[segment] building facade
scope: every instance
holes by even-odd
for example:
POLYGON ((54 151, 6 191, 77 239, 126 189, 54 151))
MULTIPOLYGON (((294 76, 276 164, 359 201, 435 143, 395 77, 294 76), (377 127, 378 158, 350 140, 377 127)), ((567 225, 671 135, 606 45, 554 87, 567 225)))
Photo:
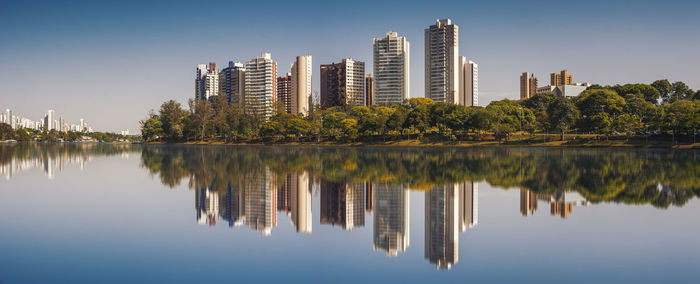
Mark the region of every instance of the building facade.
POLYGON ((312 108, 311 104, 312 104, 312 56, 307 54, 303 56, 297 56, 296 61, 292 64, 291 71, 291 96, 289 113, 296 114, 308 115, 312 108))
POLYGON ((374 85, 374 80, 371 74, 367 74, 365 78, 365 103, 368 105, 373 105, 374 103, 374 95, 373 91, 374 85))
POLYGON ((277 95, 277 64, 271 58, 271 53, 264 53, 259 57, 246 62, 245 87, 245 96, 244 105, 247 110, 253 113, 264 116, 267 120, 272 114, 273 104, 277 95))
POLYGON ((210 62, 208 66, 204 64, 199 64, 196 70, 195 87, 195 98, 199 100, 207 100, 213 96, 218 95, 219 89, 219 77, 218 70, 216 67, 216 63, 210 62))
POLYGON ((459 104, 467 106, 478 106, 478 64, 472 61, 468 60, 465 56, 460 56, 459 64, 460 68, 459 85, 459 104))
POLYGON ((375 184, 373 187, 373 204, 376 204, 373 217, 373 249, 376 251, 380 250, 386 252, 387 256, 392 257, 396 256, 399 252, 405 252, 409 244, 409 195, 408 191, 401 185, 381 184, 375 184))
POLYGON ((435 25, 431 25, 425 32, 425 97, 431 99, 436 102, 459 103, 459 85, 458 32, 458 26, 451 23, 451 19, 439 19, 435 25))
POLYGON ((534 96, 537 90, 537 84, 538 82, 536 77, 532 74, 528 72, 523 72, 520 77, 520 99, 526 99, 534 96))
POLYGON ((365 105, 365 85, 364 62, 357 61, 350 59, 344 59, 339 63, 325 64, 320 66, 320 71, 321 80, 320 84, 321 92, 321 107, 325 109, 330 107, 347 105, 356 106, 360 106, 365 105))
POLYGON ((409 98, 409 43, 404 36, 398 36, 396 32, 390 31, 383 37, 373 38, 373 59, 374 81, 373 90, 374 98, 372 101, 373 104, 387 105, 393 103, 401 103, 409 98))
POLYGON ((223 69, 219 73, 219 94, 226 96, 228 103, 240 104, 243 102, 245 89, 245 68, 242 63, 230 61, 228 67, 223 69))
POLYGON ((573 84, 573 78, 572 74, 569 74, 567 70, 563 70, 559 72, 561 73, 551 73, 550 76, 550 85, 552 86, 569 85, 573 84))
POLYGON ((291 73, 287 73, 286 76, 281 77, 277 77, 277 99, 282 105, 286 113, 291 113, 292 109, 291 103, 292 99, 292 77, 291 73))

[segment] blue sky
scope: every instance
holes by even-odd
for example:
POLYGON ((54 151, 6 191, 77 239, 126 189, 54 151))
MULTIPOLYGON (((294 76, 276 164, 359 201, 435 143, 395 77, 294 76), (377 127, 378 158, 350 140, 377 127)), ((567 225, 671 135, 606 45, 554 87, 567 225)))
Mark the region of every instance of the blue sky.
POLYGON ((231 60, 244 62, 264 52, 271 52, 281 74, 287 72, 294 56, 310 53, 313 57, 314 89, 318 90, 318 65, 350 57, 367 63, 366 73, 371 73, 371 40, 393 29, 410 41, 411 97, 423 96, 423 30, 440 18, 449 18, 460 27, 460 54, 478 63, 480 68, 480 105, 486 105, 490 100, 518 97, 518 77, 521 72, 534 72, 545 85, 548 81, 548 74, 566 68, 574 75, 574 81, 607 84, 634 82, 648 83, 660 78, 685 82, 695 89, 700 89, 700 2, 696 1, 417 1, 204 1, 38 1, 28 2, 0 0, 0 108, 11 108, 18 114, 37 120, 51 107, 70 122, 85 117, 96 129, 114 131, 125 129, 138 130, 138 119, 167 99, 176 99, 184 104, 192 96, 195 64, 215 61, 221 67, 231 60))

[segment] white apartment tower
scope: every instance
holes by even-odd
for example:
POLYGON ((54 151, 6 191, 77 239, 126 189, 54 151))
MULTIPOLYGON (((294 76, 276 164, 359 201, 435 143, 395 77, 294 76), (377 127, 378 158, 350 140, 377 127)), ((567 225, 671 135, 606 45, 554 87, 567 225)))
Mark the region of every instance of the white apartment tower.
POLYGON ((55 129, 56 129, 56 125, 55 120, 54 118, 55 114, 54 110, 50 109, 51 110, 48 110, 46 117, 46 121, 44 125, 45 125, 48 131, 55 129))
POLYGON ((303 56, 297 56, 296 60, 291 66, 292 79, 291 110, 291 114, 297 114, 308 115, 311 108, 312 84, 312 55, 305 55, 303 56))
POLYGON ((396 32, 390 31, 383 37, 373 38, 373 67, 374 71, 373 100, 373 104, 377 104, 384 105, 392 103, 400 103, 409 98, 409 43, 403 35, 399 37, 396 32))
POLYGON ((436 102, 459 103, 459 84, 458 31, 458 26, 451 23, 451 19, 439 19, 436 24, 431 26, 425 30, 425 97, 431 99, 436 102))
POLYGON ((195 98, 199 100, 203 100, 208 99, 213 96, 218 95, 219 85, 219 73, 216 67, 216 63, 210 62, 208 66, 204 64, 199 64, 196 70, 195 87, 195 98))
POLYGON ((271 58, 271 53, 263 53, 261 57, 250 60, 246 63, 245 90, 245 105, 246 109, 261 115, 268 119, 272 114, 273 103, 277 95, 277 64, 271 58))
POLYGON ((459 56, 459 69, 460 73, 459 78, 459 104, 467 106, 478 106, 478 64, 472 61, 467 60, 465 56, 459 56))

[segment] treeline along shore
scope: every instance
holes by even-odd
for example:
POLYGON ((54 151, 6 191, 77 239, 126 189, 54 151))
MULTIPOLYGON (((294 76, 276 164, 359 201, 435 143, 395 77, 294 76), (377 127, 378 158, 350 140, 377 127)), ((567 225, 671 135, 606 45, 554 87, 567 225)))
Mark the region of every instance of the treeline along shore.
POLYGON ((436 103, 426 98, 411 98, 401 104, 362 106, 343 106, 321 109, 317 105, 309 115, 294 115, 285 113, 281 102, 274 103, 272 116, 265 117, 242 105, 228 103, 224 96, 214 96, 207 100, 189 100, 187 109, 173 99, 163 103, 158 111, 151 111, 146 119, 140 121, 142 138, 145 142, 180 143, 286 144, 413 145, 501 145, 570 146, 653 146, 666 147, 675 145, 696 146, 696 133, 700 127, 700 91, 693 91, 681 82, 670 83, 666 80, 659 80, 651 84, 632 84, 609 86, 593 85, 576 97, 560 97, 550 93, 542 93, 526 99, 492 101, 487 107, 436 103))

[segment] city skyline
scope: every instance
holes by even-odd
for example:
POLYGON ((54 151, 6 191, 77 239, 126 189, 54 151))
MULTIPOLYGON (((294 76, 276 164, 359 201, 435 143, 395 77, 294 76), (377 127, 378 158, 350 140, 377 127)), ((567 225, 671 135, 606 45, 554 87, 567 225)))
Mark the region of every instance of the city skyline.
MULTIPOLYGON (((0 14, 4 25, 17 28, 0 30, 5 41, 1 44, 0 62, 13 68, 3 68, 0 74, 0 94, 3 99, 3 108, 10 108, 19 113, 35 113, 50 108, 67 110, 66 120, 75 121, 80 111, 103 130, 115 132, 124 129, 138 129, 138 122, 149 109, 157 109, 163 100, 175 99, 184 105, 192 95, 191 66, 204 62, 217 62, 222 65, 230 60, 243 62, 264 52, 272 53, 284 72, 298 54, 311 54, 315 57, 312 71, 322 64, 349 57, 372 65, 371 40, 392 29, 417 46, 422 46, 424 29, 437 19, 449 18, 460 27, 461 40, 459 52, 480 65, 480 105, 503 98, 518 99, 518 84, 511 79, 525 71, 537 74, 543 82, 551 71, 566 68, 577 74, 577 80, 605 85, 627 82, 650 83, 658 78, 685 82, 695 89, 700 88, 700 81, 693 70, 700 62, 695 52, 700 46, 697 27, 699 21, 691 15, 700 8, 700 4, 692 1, 674 1, 670 4, 642 1, 632 8, 620 1, 593 1, 585 3, 509 3, 450 2, 440 7, 428 4, 397 5, 389 2, 378 3, 377 7, 360 16, 349 12, 325 13, 334 10, 331 4, 307 3, 312 9, 303 10, 290 3, 273 3, 264 5, 275 17, 252 30, 248 25, 230 26, 216 25, 229 20, 225 13, 251 7, 251 3, 223 3, 211 4, 219 8, 207 12, 214 23, 206 30, 193 27, 186 16, 202 12, 203 7, 185 3, 175 3, 164 9, 152 2, 137 6, 135 1, 115 3, 38 3, 32 8, 10 2, 0 14), (36 68, 48 64, 59 67, 39 82, 32 80, 36 68), (82 78, 84 85, 77 89, 74 78, 82 78), (380 11, 391 8, 395 13, 388 16, 380 11), (528 26, 528 37, 517 27, 528 26), (30 25, 25 22, 27 18, 34 19, 30 25), (548 17, 532 17, 536 13, 548 17), (299 13, 282 13, 291 10, 299 13), (335 18, 343 21, 328 21, 335 18)), ((419 48, 411 52, 410 97, 423 97, 423 50, 419 48)), ((251 15, 240 14, 235 18, 241 21, 252 20, 251 15)), ((314 79, 313 90, 317 91, 319 81, 314 79)))

